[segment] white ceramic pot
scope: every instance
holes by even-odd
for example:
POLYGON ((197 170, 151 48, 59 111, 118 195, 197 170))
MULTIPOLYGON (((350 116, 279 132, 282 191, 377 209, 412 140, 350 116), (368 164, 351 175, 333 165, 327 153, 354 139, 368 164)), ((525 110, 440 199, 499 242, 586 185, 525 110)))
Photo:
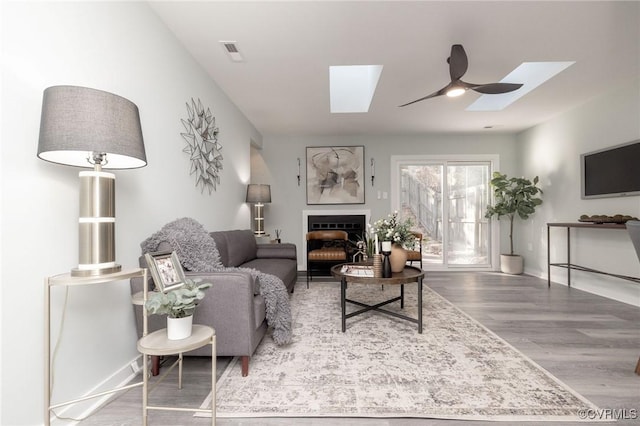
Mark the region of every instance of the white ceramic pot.
POLYGON ((518 255, 511 255, 501 254, 501 271, 507 274, 518 275, 524 273, 524 260, 522 256, 518 255))
POLYGON ((181 318, 173 318, 167 317, 167 336, 169 340, 180 340, 186 338, 190 336, 192 332, 192 325, 193 315, 187 317, 181 318))

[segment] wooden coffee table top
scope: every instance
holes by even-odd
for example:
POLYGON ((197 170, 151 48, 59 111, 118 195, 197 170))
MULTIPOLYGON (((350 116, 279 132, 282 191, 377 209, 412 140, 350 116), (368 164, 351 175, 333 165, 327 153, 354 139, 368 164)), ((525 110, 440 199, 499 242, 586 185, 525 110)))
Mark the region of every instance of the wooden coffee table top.
POLYGON ((371 262, 354 262, 350 263, 345 263, 333 266, 331 269, 331 273, 335 278, 340 279, 346 276, 349 283, 372 284, 404 284, 418 281, 418 279, 424 277, 424 271, 416 267, 406 265, 402 272, 396 273, 392 273, 392 278, 372 277, 359 276, 343 274, 341 270, 343 266, 347 265, 368 266, 372 266, 371 262))

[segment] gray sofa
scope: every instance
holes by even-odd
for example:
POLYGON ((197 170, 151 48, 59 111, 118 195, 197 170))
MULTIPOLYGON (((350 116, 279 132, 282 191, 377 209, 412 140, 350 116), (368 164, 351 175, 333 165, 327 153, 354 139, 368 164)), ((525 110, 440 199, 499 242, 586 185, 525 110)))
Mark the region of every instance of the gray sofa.
MULTIPOLYGON (((248 375, 249 359, 267 331, 265 312, 265 301, 259 293, 259 285, 249 272, 241 271, 231 271, 202 272, 185 270, 186 278, 198 278, 211 283, 212 287, 205 292, 205 297, 197 307, 194 317, 194 323, 212 326, 216 331, 217 356, 240 356, 242 360, 242 376, 248 375)), ((296 245, 287 243, 281 244, 257 244, 254 234, 249 230, 216 231, 210 233, 216 244, 222 264, 226 267, 250 268, 279 277, 286 286, 288 293, 292 293, 297 277, 297 268, 296 245)), ((149 315, 149 332, 166 327, 166 317, 158 315, 149 315)), ((142 336, 142 310, 140 306, 135 306, 138 335, 142 336)), ((209 356, 212 348, 208 345, 184 355, 209 356)), ((132 295, 142 290, 142 279, 131 279, 131 287, 132 295)), ((172 247, 167 243, 162 243, 157 251, 171 251, 172 247)), ((144 256, 140 256, 140 267, 146 267, 144 256)))

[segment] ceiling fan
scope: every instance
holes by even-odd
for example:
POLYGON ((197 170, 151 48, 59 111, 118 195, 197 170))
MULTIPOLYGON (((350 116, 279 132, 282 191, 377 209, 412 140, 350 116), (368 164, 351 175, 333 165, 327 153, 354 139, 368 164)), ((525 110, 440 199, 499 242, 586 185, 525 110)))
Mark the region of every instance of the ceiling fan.
POLYGON ((474 84, 465 82, 461 80, 462 76, 466 73, 468 66, 467 56, 462 45, 457 44, 452 45, 450 57, 448 59, 451 81, 448 85, 434 93, 399 106, 403 107, 421 101, 438 96, 445 95, 453 97, 462 95, 466 90, 470 89, 483 94, 499 94, 514 91, 522 87, 523 84, 505 83, 474 84))

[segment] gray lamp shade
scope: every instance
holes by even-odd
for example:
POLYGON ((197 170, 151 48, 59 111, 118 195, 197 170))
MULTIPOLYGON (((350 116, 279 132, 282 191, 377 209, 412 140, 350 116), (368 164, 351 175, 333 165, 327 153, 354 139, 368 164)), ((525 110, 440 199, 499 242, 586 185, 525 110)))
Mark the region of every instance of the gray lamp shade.
POLYGON ((106 153, 106 163, 102 164, 103 169, 124 169, 144 167, 147 163, 138 109, 135 104, 124 98, 114 94, 94 89, 74 86, 53 86, 44 90, 39 141, 37 154, 40 159, 61 164, 82 167, 93 167, 88 158, 92 158, 92 153, 106 153))
POLYGON ((248 203, 270 203, 271 201, 270 185, 262 184, 249 184, 247 188, 246 201, 248 203))

